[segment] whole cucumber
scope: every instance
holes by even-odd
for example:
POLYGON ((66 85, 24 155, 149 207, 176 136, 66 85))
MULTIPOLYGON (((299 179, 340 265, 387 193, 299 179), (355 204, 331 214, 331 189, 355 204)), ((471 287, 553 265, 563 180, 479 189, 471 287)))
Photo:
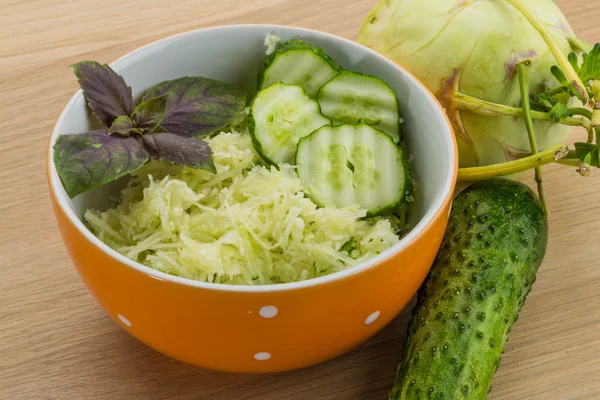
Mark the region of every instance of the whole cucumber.
POLYGON ((493 179, 472 184, 455 198, 447 230, 433 267, 419 291, 417 303, 409 324, 403 359, 398 367, 396 381, 390 399, 427 400, 485 399, 490 390, 493 376, 498 367, 508 335, 535 280, 537 271, 545 254, 547 241, 547 219, 535 194, 525 184, 505 179, 493 179))

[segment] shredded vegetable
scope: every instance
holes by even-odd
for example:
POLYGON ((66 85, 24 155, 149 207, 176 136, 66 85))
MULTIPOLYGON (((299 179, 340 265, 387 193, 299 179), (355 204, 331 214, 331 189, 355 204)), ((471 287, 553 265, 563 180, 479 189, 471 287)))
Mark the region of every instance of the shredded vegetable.
POLYGON ((281 41, 280 37, 274 34, 270 34, 265 37, 264 44, 267 48, 265 52, 266 52, 266 55, 270 55, 274 52, 276 48, 278 43, 281 41))
POLYGON ((131 259, 157 270, 198 281, 247 285, 283 283, 309 279, 339 271, 367 260, 398 242, 399 222, 394 218, 365 218, 367 212, 357 206, 342 208, 318 208, 304 193, 293 166, 268 167, 262 164, 252 145, 249 134, 232 130, 207 139, 213 151, 217 174, 154 160, 132 176, 117 205, 105 211, 86 210, 85 220, 94 234, 111 247, 131 259))

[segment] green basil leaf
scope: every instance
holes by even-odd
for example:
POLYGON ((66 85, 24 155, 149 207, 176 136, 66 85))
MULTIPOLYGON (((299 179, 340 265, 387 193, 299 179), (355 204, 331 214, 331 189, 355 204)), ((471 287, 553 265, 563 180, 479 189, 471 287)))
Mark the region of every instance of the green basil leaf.
POLYGON ((211 149, 205 141, 195 138, 176 135, 169 133, 156 133, 148 135, 143 135, 138 138, 152 158, 165 160, 174 163, 198 169, 203 169, 211 172, 216 173, 214 162, 211 149))
POLYGON ((93 113, 106 128, 110 127, 115 119, 120 116, 128 116, 134 111, 134 105, 131 88, 125 82, 123 77, 114 72, 107 64, 103 65, 95 61, 83 61, 73 65, 74 72, 83 91, 84 96, 93 113))
POLYGON ((140 142, 133 137, 125 137, 118 135, 109 136, 107 130, 97 130, 86 133, 65 135, 59 136, 54 146, 54 161, 59 175, 68 195, 72 198, 81 193, 107 183, 134 172, 141 168, 149 160, 149 155, 140 142))
POLYGON ((188 137, 200 137, 208 135, 228 125, 231 120, 245 107, 246 95, 244 90, 220 81, 199 77, 184 77, 178 79, 162 82, 149 89, 144 97, 144 101, 167 94, 169 94, 163 119, 160 126, 163 130, 172 134, 188 137))

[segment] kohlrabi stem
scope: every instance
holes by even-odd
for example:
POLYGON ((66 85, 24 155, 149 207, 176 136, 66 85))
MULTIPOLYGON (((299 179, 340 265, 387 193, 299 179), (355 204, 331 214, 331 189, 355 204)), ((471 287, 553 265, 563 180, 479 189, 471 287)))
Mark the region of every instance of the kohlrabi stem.
POLYGON ((586 108, 582 107, 573 107, 568 109, 572 114, 577 115, 581 115, 587 118, 587 119, 592 120, 592 111, 586 108))
MULTIPOLYGON (((454 105, 461 110, 468 110, 480 114, 488 116, 507 116, 522 117, 524 116, 524 112, 522 108, 508 106, 486 101, 461 93, 455 93, 453 100, 454 105)), ((581 118, 575 117, 567 117, 559 120, 558 123, 571 126, 582 126, 589 130, 590 126, 589 122, 581 118)), ((549 113, 530 110, 530 114, 533 119, 543 120, 545 121, 554 122, 549 113)))
POLYGON ((579 159, 575 150, 571 150, 562 154, 565 156, 556 160, 556 163, 559 164, 571 167, 575 167, 579 173, 583 176, 588 176, 590 171, 589 168, 590 166, 585 164, 584 162, 579 159))
POLYGON ((567 109, 574 115, 581 115, 590 120, 589 126, 585 126, 588 134, 587 143, 589 144, 593 142, 594 136, 594 127, 592 126, 592 122, 594 117, 593 112, 583 107, 575 107, 567 109))
POLYGON ((521 13, 541 36, 550 49, 559 65, 562 69, 570 81, 585 100, 585 102, 589 102, 590 100, 587 92, 583 83, 563 52, 559 45, 547 27, 523 0, 505 0, 509 3, 521 13))
MULTIPOLYGON (((531 149, 533 156, 539 152, 535 136, 530 106, 529 91, 530 86, 529 81, 529 63, 519 63, 517 66, 517 70, 519 81, 521 96, 522 106, 524 114, 524 119, 528 134, 531 149)), ((542 180, 542 173, 541 166, 535 166, 535 179, 537 186, 540 199, 545 215, 548 216, 549 212, 545 197, 542 180)))
POLYGON ((561 160, 557 160, 556 163, 567 166, 579 168, 582 162, 578 159, 559 159, 561 160))
POLYGON ((593 46, 581 40, 574 36, 569 35, 564 29, 555 25, 551 24, 545 24, 550 29, 551 29, 565 37, 575 52, 579 52, 588 53, 592 50, 593 46))
POLYGON ((573 36, 565 36, 571 46, 571 47, 576 48, 575 49, 585 53, 589 53, 593 48, 593 46, 573 36))
POLYGON ((496 177, 510 175, 518 173, 540 166, 556 162, 567 152, 568 148, 566 145, 558 145, 533 155, 512 161, 502 163, 479 167, 459 168, 458 177, 458 181, 475 181, 489 179, 496 177))
POLYGON ((567 85, 561 85, 563 86, 559 86, 548 91, 547 94, 550 96, 552 96, 558 93, 560 93, 565 90, 566 87, 567 89, 567 85))

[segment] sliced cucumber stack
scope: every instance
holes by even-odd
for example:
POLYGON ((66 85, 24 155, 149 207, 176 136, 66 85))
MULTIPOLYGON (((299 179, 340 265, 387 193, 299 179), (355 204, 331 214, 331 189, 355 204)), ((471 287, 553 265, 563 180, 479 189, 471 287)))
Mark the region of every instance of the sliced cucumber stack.
POLYGON ((334 124, 354 124, 363 122, 389 134, 396 142, 400 142, 400 122, 398 102, 394 91, 382 80, 376 77, 348 71, 342 71, 322 87, 317 96, 323 114, 331 118, 334 124))
POLYGON ((321 114, 319 104, 308 97, 302 86, 277 83, 258 93, 250 106, 249 121, 249 129, 255 148, 266 161, 272 164, 288 163, 293 164, 299 140, 324 125, 329 125, 331 120, 321 114))
POLYGON ((395 211, 411 190, 411 178, 403 152, 393 141, 389 135, 366 124, 360 123, 355 125, 324 126, 299 141, 296 157, 297 171, 311 198, 320 206, 334 206, 340 208, 358 203, 367 210, 369 216, 395 211))
POLYGON ((340 68, 321 48, 310 45, 298 39, 291 39, 286 42, 273 53, 266 61, 263 70, 258 73, 258 86, 259 90, 266 88, 278 82, 289 84, 301 85, 311 98, 315 98, 320 88, 327 82, 337 75, 340 68))

